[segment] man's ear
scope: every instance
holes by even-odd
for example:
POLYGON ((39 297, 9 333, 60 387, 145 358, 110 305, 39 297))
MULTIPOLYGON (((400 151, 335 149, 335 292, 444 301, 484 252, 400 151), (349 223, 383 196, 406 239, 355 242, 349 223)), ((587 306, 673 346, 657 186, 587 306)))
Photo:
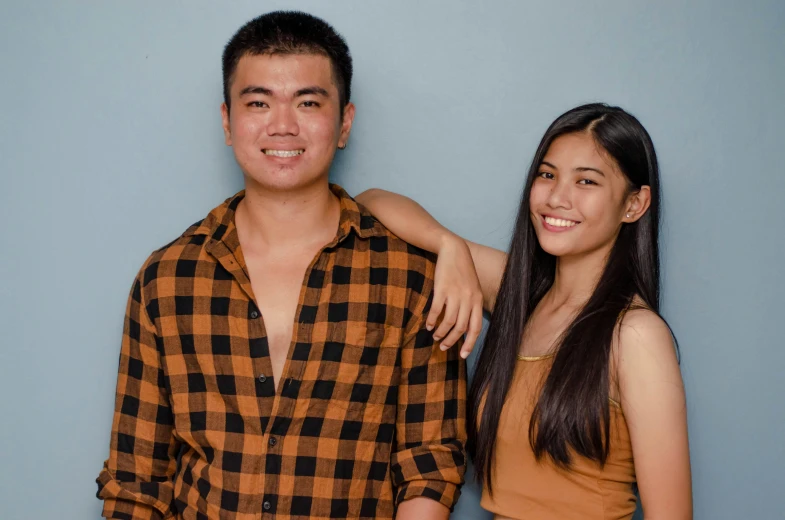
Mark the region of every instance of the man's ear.
POLYGON ((225 137, 225 144, 228 146, 232 146, 229 108, 227 106, 225 102, 220 106, 222 121, 222 125, 225 137))
POLYGON ((338 142, 338 148, 345 148, 348 142, 355 114, 355 105, 352 103, 347 103, 343 111, 343 119, 342 119, 340 135, 338 142))

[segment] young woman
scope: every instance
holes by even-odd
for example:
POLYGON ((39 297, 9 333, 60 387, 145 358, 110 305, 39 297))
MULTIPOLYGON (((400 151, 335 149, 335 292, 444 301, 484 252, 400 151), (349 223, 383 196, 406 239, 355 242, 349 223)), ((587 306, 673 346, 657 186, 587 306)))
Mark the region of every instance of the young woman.
POLYGON ((468 332, 461 355, 467 356, 480 330, 482 308, 493 313, 469 397, 469 447, 478 480, 484 485, 482 505, 501 519, 631 519, 636 506, 634 487, 637 483, 646 519, 692 519, 691 486, 685 399, 675 346, 669 328, 660 316, 658 231, 660 204, 658 164, 651 138, 637 119, 620 108, 593 103, 570 110, 551 123, 541 142, 528 172, 509 254, 464 241, 441 226, 417 204, 402 196, 372 189, 357 198, 395 233, 411 243, 438 254, 435 296, 427 323, 434 325, 441 314, 442 320, 434 334, 446 349, 468 332))

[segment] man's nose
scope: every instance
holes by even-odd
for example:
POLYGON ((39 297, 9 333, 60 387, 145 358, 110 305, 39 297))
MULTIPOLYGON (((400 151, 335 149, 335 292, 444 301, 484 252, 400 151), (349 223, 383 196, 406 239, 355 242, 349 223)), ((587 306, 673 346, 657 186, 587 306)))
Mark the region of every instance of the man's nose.
POLYGON ((285 106, 279 106, 271 110, 267 130, 268 135, 272 136, 291 135, 298 135, 299 131, 296 115, 291 107, 285 106))

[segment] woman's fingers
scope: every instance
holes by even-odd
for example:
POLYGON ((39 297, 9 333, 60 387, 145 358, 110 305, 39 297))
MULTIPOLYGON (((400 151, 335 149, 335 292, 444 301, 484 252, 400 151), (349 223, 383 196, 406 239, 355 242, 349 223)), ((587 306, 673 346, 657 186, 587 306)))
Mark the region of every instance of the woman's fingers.
POLYGON ((472 350, 481 331, 482 323, 482 292, 469 249, 465 242, 460 239, 449 247, 440 250, 434 274, 434 291, 433 300, 425 323, 427 330, 432 330, 434 340, 440 341, 442 350, 446 350, 456 344, 464 334, 469 333, 460 354, 465 358, 472 350))
POLYGON ((437 289, 434 292, 434 296, 429 313, 426 319, 426 329, 430 331, 435 327, 439 317, 444 309, 445 299, 444 291, 437 289))
POLYGON ((472 310, 468 328, 466 332, 466 337, 462 347, 460 355, 464 360, 470 355, 474 348, 477 340, 482 330, 482 302, 479 305, 475 304, 472 310))
POLYGON ((441 350, 446 350, 454 345, 462 336, 468 327, 472 309, 471 310, 470 302, 461 300, 456 320, 448 335, 441 341, 441 350))
POLYGON ((434 331, 433 336, 436 341, 439 341, 447 335, 454 325, 456 321, 459 309, 459 303, 461 302, 453 299, 447 299, 444 312, 444 317, 436 330, 434 331))

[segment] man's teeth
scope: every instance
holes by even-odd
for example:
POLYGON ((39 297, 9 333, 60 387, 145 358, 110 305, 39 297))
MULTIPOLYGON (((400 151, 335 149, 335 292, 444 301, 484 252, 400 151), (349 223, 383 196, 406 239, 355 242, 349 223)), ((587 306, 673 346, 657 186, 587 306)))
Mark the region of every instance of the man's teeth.
POLYGON ((546 223, 552 226, 559 227, 572 227, 579 223, 577 222, 568 220, 558 219, 551 217, 546 216, 544 219, 546 223))
POLYGON ((264 149, 263 151, 265 155, 280 157, 292 157, 297 156, 305 152, 303 149, 293 150, 278 150, 264 149))

